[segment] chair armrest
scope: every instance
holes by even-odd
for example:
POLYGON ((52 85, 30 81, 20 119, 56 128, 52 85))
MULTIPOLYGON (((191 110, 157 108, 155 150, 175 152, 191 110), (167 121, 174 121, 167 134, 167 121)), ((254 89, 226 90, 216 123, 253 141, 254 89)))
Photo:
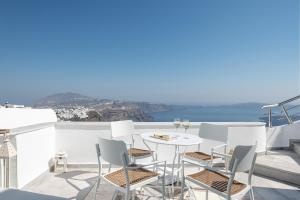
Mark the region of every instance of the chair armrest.
POLYGON ((140 136, 142 134, 138 133, 133 133, 130 135, 136 136, 140 136))
POLYGON ((127 147, 128 148, 132 148, 133 146, 133 145, 129 143, 125 143, 127 147))
POLYGON ((212 152, 212 156, 216 155, 217 156, 227 158, 231 158, 232 156, 232 155, 218 152, 214 151, 212 152))
POLYGON ((212 151, 216 151, 214 150, 218 149, 227 147, 227 144, 222 144, 220 145, 219 145, 212 147, 212 151))
POLYGON ((132 146, 133 147, 134 147, 135 141, 135 137, 140 137, 140 133, 133 132, 132 134, 131 132, 132 146))
POLYGON ((164 165, 165 167, 166 165, 166 161, 154 161, 156 162, 152 162, 144 164, 134 164, 133 166, 129 166, 126 168, 131 169, 137 169, 141 168, 155 165, 160 164, 164 165))
POLYGON ((199 162, 196 161, 183 158, 182 160, 182 164, 184 164, 184 162, 195 165, 199 167, 203 167, 204 169, 205 166, 209 166, 207 164, 199 162))
POLYGON ((201 167, 206 169, 212 171, 226 175, 231 175, 234 173, 231 173, 231 172, 227 170, 228 171, 221 170, 217 168, 212 167, 208 165, 202 164, 201 163, 188 160, 183 159, 182 162, 183 165, 184 163, 185 162, 201 167))
POLYGON ((134 144, 135 141, 135 137, 140 137, 141 134, 139 133, 134 132, 130 134, 132 135, 131 136, 134 144))

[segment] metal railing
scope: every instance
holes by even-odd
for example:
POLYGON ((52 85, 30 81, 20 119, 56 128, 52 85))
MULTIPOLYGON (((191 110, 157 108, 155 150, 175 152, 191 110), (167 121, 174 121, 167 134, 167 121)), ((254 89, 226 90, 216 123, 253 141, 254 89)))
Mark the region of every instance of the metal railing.
POLYGON ((291 124, 293 123, 293 120, 288 113, 288 110, 298 107, 298 105, 291 107, 288 109, 285 106, 286 104, 294 101, 300 99, 300 95, 294 97, 281 102, 280 103, 267 105, 262 106, 262 109, 268 109, 268 126, 271 127, 272 127, 272 108, 279 107, 282 109, 282 112, 290 125, 291 124))

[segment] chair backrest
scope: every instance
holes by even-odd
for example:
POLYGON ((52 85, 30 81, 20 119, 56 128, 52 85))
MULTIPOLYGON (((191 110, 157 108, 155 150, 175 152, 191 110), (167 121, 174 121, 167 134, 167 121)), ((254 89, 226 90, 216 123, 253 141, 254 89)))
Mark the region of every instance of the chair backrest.
POLYGON ((122 121, 117 121, 111 122, 111 130, 112 138, 120 137, 125 136, 131 135, 133 134, 135 129, 134 130, 134 125, 132 121, 133 120, 126 120, 122 121))
POLYGON ((226 126, 222 125, 217 125, 209 123, 201 123, 199 131, 199 137, 205 139, 217 141, 225 143, 227 143, 228 135, 228 129, 226 126))
POLYGON ((100 147, 98 143, 94 146, 96 146, 96 150, 98 165, 98 174, 101 175, 101 171, 102 167, 101 162, 101 157, 100 159, 101 156, 100 151, 100 147))
POLYGON ((114 165, 121 166, 125 165, 128 166, 129 164, 129 160, 128 153, 126 145, 123 141, 107 139, 99 138, 100 157, 105 161, 109 163, 114 165), (124 162, 125 160, 125 164, 124 162))
POLYGON ((231 171, 233 171, 235 161, 237 161, 236 166, 235 172, 245 172, 250 170, 251 171, 254 165, 255 160, 256 156, 256 145, 243 146, 239 145, 240 146, 236 146, 233 152, 231 160, 228 169, 231 171))
POLYGON ((100 155, 101 157, 100 152, 100 148, 99 144, 96 144, 96 151, 98 162, 99 165, 100 163, 100 155))

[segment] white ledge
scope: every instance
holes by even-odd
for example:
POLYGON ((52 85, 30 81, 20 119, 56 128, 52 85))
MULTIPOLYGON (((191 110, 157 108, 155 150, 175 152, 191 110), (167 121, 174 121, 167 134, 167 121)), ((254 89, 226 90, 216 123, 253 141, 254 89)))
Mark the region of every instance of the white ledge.
MULTIPOLYGON (((110 129, 110 122, 57 122, 54 126, 58 129, 69 129, 88 130, 106 130, 110 129)), ((175 128, 173 122, 134 122, 135 128, 138 129, 166 129, 175 128)), ((250 127, 261 126, 265 126, 265 122, 204 122, 219 125, 224 125, 230 127, 250 127)), ((203 122, 191 122, 191 128, 199 128, 201 123, 205 123, 203 122)))
POLYGON ((39 130, 50 127, 53 127, 55 124, 55 122, 45 122, 47 123, 43 123, 31 125, 20 127, 12 129, 10 129, 10 135, 12 135, 16 136, 16 135, 28 133, 39 130))
POLYGON ((57 118, 55 112, 51 109, 37 109, 17 108, 2 108, 4 109, 0 109, 0 129, 9 129, 9 130, 22 127, 44 123, 53 122, 57 122, 57 118))

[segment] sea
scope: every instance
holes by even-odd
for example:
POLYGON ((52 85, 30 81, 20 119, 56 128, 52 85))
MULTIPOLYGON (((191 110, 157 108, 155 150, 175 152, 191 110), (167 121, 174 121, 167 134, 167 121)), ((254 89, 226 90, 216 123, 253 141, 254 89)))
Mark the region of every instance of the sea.
POLYGON ((169 110, 162 112, 157 112, 149 114, 153 117, 154 121, 163 122, 174 121, 175 118, 178 118, 182 120, 188 120, 192 122, 249 122, 266 121, 266 110, 261 110, 262 104, 254 103, 248 103, 246 104, 223 105, 211 106, 189 106, 173 105, 169 106, 169 110))

